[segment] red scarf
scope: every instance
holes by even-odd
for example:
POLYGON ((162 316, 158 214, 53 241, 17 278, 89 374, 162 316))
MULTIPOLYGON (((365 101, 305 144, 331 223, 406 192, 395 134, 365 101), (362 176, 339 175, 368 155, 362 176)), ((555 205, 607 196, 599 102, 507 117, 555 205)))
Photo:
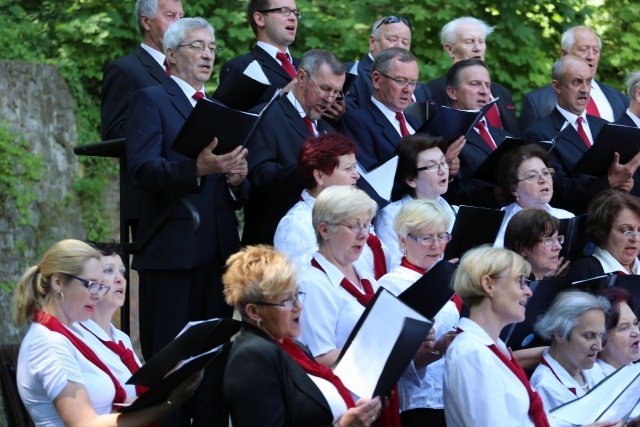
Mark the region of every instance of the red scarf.
POLYGON ((284 339, 280 346, 309 374, 323 379, 334 385, 338 392, 345 402, 348 408, 355 407, 355 403, 349 390, 344 385, 337 375, 335 375, 332 370, 317 362, 308 356, 301 347, 296 344, 290 339, 284 339))
MULTIPOLYGON (((401 258, 401 266, 418 273, 422 275, 426 274, 427 270, 426 270, 413 264, 407 260, 406 256, 401 258)), ((460 313, 462 309, 463 303, 462 299, 455 293, 451 299, 454 303, 459 313, 460 313)), ((440 261, 443 262, 445 261, 440 261)))
POLYGON ((378 280, 387 273, 386 259, 385 256, 380 239, 374 234, 369 234, 369 236, 367 239, 367 244, 371 249, 373 254, 374 272, 375 279, 378 280))
POLYGON ((33 321, 41 324, 48 329, 54 332, 60 333, 68 339, 84 357, 109 376, 113 383, 115 388, 115 396, 113 402, 115 404, 120 403, 124 403, 126 398, 126 392, 108 368, 87 345, 60 322, 57 318, 37 309, 34 313, 33 321))
MULTIPOLYGON (((82 327, 93 335, 104 345, 120 357, 122 362, 129 370, 134 375, 139 369, 140 367, 136 361, 132 350, 125 347, 122 341, 116 342, 109 340, 103 340, 90 330, 84 325, 80 324, 82 327)), ((141 397, 149 388, 141 385, 135 385, 136 395, 141 397)))

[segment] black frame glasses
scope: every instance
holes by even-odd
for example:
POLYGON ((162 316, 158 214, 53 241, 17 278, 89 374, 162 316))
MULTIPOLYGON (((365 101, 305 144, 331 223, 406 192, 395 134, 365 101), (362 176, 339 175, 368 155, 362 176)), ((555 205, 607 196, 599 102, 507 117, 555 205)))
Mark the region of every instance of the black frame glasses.
POLYGON ((69 273, 62 273, 65 275, 72 278, 77 280, 83 283, 83 284, 91 295, 98 295, 102 297, 110 290, 110 286, 87 280, 69 273))
POLYGON ((439 169, 441 168, 445 171, 449 169, 452 163, 452 161, 450 160, 446 160, 442 162, 422 167, 415 168, 417 172, 423 171, 425 170, 431 173, 438 173, 439 169))
POLYGON ((382 75, 382 76, 391 80, 397 85, 401 87, 405 87, 410 86, 416 87, 420 82, 419 80, 415 80, 411 81, 403 78, 395 78, 384 73, 380 71, 377 72, 382 75))
POLYGON ((522 274, 515 276, 516 277, 510 275, 506 276, 490 276, 493 278, 511 278, 515 279, 518 283, 522 291, 523 290, 524 290, 526 286, 530 286, 531 282, 531 280, 527 278, 524 274, 522 274))
POLYGON ((540 172, 532 170, 527 172, 527 176, 525 178, 514 181, 513 183, 516 184, 522 181, 527 181, 531 183, 539 183, 542 177, 546 182, 550 182, 553 177, 555 173, 554 168, 544 168, 540 172))
POLYGON ((298 19, 301 19, 302 15, 302 12, 296 9, 291 9, 287 7, 277 7, 279 8, 275 8, 259 11, 257 12, 263 14, 264 14, 272 12, 276 12, 280 13, 280 14, 285 17, 289 17, 293 12, 294 16, 298 19))
POLYGON ((429 246, 433 245, 436 241, 440 244, 444 244, 450 242, 452 237, 450 233, 446 233, 438 235, 437 237, 429 236, 422 237, 418 237, 410 233, 409 232, 408 237, 409 237, 420 244, 425 246, 429 246))
POLYGON ((257 305, 270 306, 280 307, 284 308, 288 310, 292 310, 296 302, 302 302, 306 293, 299 290, 294 296, 290 297, 279 303, 261 302, 263 301, 256 302, 257 305))
POLYGON ((344 100, 344 94, 341 90, 338 94, 333 95, 326 93, 317 86, 317 85, 312 79, 309 73, 307 71, 308 80, 312 83, 320 97, 324 100, 327 100, 328 102, 339 102, 343 100, 344 100), (330 98, 334 99, 330 101, 329 100, 330 98))
POLYGON ((223 49, 215 43, 211 43, 207 45, 201 41, 197 40, 189 44, 181 44, 177 46, 182 47, 189 47, 192 51, 200 54, 204 52, 205 48, 208 48, 213 55, 216 55, 223 49))
POLYGON ((374 28, 374 31, 381 27, 383 25, 402 22, 403 23, 409 27, 411 32, 412 32, 413 28, 411 23, 408 19, 401 17, 393 15, 389 16, 387 16, 383 18, 379 24, 374 28))

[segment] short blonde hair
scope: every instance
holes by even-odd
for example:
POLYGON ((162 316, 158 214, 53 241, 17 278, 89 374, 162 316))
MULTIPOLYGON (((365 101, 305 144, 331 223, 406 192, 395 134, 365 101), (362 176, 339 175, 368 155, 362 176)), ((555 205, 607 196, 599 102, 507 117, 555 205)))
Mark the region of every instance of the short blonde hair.
POLYGON ((471 249, 464 254, 454 275, 453 282, 454 290, 469 307, 479 304, 487 295, 482 286, 481 281, 483 276, 495 276, 507 270, 513 275, 522 274, 529 276, 531 272, 531 266, 525 259, 518 254, 507 249, 497 248, 488 245, 484 245, 479 247, 471 249))
POLYGON ((353 186, 346 186, 336 185, 325 189, 320 193, 315 202, 312 213, 312 221, 315 232, 318 245, 320 246, 325 242, 319 231, 319 225, 323 222, 327 223, 330 229, 335 230, 336 228, 335 224, 341 223, 357 214, 364 212, 368 212, 372 220, 377 211, 377 204, 363 191, 353 186))
MULTIPOLYGON (((101 259, 98 251, 86 243, 78 240, 68 239, 57 242, 49 248, 38 265, 28 268, 19 281, 14 291, 13 306, 13 320, 15 325, 19 327, 32 317, 35 310, 40 309, 46 300, 54 297, 51 288, 51 278, 55 273, 81 275, 84 269, 85 263, 91 259, 101 259)), ((64 281, 70 281, 69 277, 64 277, 64 281)))
POLYGON ((448 229, 450 220, 448 216, 437 201, 425 199, 416 199, 409 202, 402 207, 394 219, 393 228, 396 233, 404 238, 414 230, 423 228, 428 229, 432 229, 441 224, 446 229, 448 229))
POLYGON ((225 272, 222 278, 224 286, 224 293, 227 304, 241 308, 250 303, 255 303, 285 291, 291 284, 296 282, 297 274, 295 265, 289 261, 286 255, 267 245, 247 246, 227 259, 225 272))

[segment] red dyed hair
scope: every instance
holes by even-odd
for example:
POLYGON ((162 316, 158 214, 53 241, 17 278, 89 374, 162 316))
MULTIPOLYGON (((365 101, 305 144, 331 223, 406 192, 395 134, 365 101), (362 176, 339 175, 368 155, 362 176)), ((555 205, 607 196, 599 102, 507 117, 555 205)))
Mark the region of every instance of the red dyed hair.
POLYGON ((313 174, 314 170, 318 170, 328 175, 332 173, 339 164, 339 156, 357 153, 357 147, 349 138, 344 135, 336 133, 323 134, 322 136, 306 139, 300 150, 298 161, 298 172, 303 181, 306 188, 310 189, 314 188, 317 184, 313 174))

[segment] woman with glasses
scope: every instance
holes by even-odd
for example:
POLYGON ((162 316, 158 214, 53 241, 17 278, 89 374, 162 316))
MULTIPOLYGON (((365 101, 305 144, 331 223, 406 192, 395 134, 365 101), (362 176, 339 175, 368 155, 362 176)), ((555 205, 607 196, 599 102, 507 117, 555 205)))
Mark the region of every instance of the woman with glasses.
POLYGON ((546 151, 537 145, 531 144, 514 149, 503 156, 500 162, 498 180, 505 198, 513 203, 503 208, 505 215, 501 227, 495 242, 495 247, 503 247, 504 235, 508 223, 515 214, 523 209, 540 209, 559 219, 575 217, 575 215, 565 210, 551 207, 549 203, 553 196, 553 181, 554 169, 549 167, 549 159, 546 151))
POLYGON ((623 274, 640 274, 640 263, 638 259, 640 248, 640 201, 637 197, 618 190, 608 189, 596 195, 589 205, 586 226, 586 231, 595 246, 592 255, 573 262, 569 276, 574 281, 586 279, 609 273, 616 272, 623 274))
POLYGON ((87 244, 76 240, 63 240, 50 247, 38 265, 29 267, 15 287, 13 319, 16 326, 20 326, 30 319, 33 321, 21 345, 18 359, 17 382, 20 395, 36 426, 101 426, 148 425, 167 415, 192 396, 201 381, 202 373, 196 374, 175 389, 166 401, 147 409, 128 414, 110 413, 120 404, 125 403, 128 395, 118 380, 101 358, 73 330, 76 323, 87 321, 94 312, 98 302, 109 290, 109 286, 102 285, 103 269, 99 253, 87 244))
MULTIPOLYGON (((394 220, 394 229, 397 234, 404 255, 399 266, 379 280, 378 284, 396 295, 401 294, 424 275, 429 269, 442 260, 445 247, 451 236, 447 232, 450 219, 438 202, 431 200, 411 200, 401 208, 394 220)), ((442 388, 444 361, 440 355, 444 353, 445 348, 438 348, 435 353, 428 347, 421 347, 413 362, 405 371, 398 385, 402 426, 445 426, 442 388)), ((454 298, 439 311, 434 320, 435 338, 440 339, 457 326, 460 316, 461 300, 454 298)), ((439 343, 444 346, 444 340, 439 343)))
POLYGON ((516 213, 508 223, 504 237, 504 248, 511 250, 519 254, 531 264, 532 270, 531 280, 540 280, 546 277, 558 277, 566 271, 569 261, 563 264, 563 257, 559 256, 564 240, 564 236, 558 234, 559 220, 544 210, 536 209, 525 209, 516 213))
POLYGON ((361 399, 356 402, 350 393, 330 369, 316 362, 306 348, 294 340, 300 335, 300 318, 303 308, 301 300, 304 295, 296 284, 296 267, 281 253, 268 246, 250 246, 231 256, 227 262, 227 270, 223 277, 225 298, 228 304, 235 306, 241 314, 243 324, 240 335, 234 341, 227 360, 224 377, 224 396, 230 408, 231 419, 234 426, 289 426, 294 427, 333 426, 369 426, 376 418, 381 407, 380 399, 361 399))
POLYGON ((451 231, 454 222, 457 209, 449 205, 442 195, 447 192, 449 180, 449 169, 451 162, 445 159, 443 149, 445 142, 442 137, 432 137, 426 134, 415 134, 401 139, 396 146, 396 153, 398 157, 398 165, 396 171, 392 193, 392 203, 386 206, 376 217, 376 229, 380 238, 389 250, 394 259, 394 266, 399 263, 401 252, 398 236, 393 227, 395 217, 403 206, 413 199, 423 199, 436 201, 440 205, 447 216, 447 232, 451 231))

